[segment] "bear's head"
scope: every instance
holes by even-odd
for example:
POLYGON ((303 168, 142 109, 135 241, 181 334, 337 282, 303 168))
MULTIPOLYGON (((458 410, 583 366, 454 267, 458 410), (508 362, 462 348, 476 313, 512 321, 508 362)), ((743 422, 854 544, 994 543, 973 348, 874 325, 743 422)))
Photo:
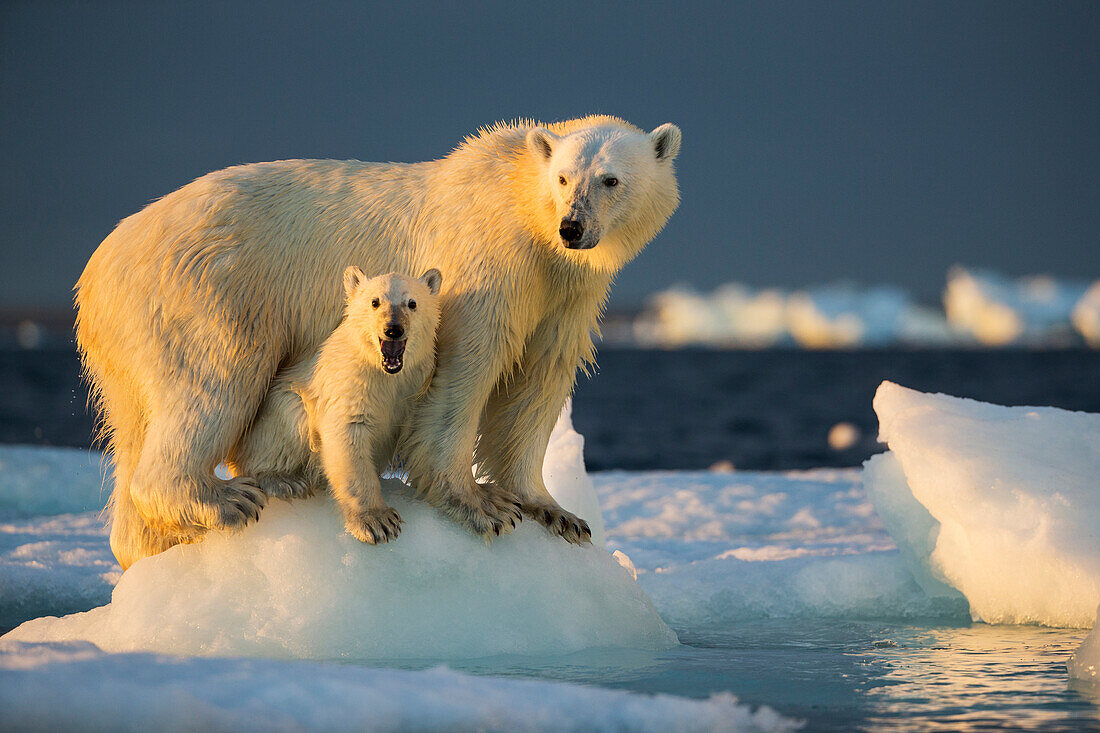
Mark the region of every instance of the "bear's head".
POLYGON ((527 131, 526 150, 537 161, 543 196, 549 195, 547 225, 552 228, 551 240, 564 250, 581 251, 597 248, 607 251, 591 254, 608 269, 616 269, 637 254, 665 223, 677 206, 679 198, 673 163, 681 145, 681 132, 674 124, 666 123, 647 134, 620 121, 592 125, 560 135, 545 127, 536 127, 527 131))
POLYGON ((416 279, 394 272, 369 279, 360 268, 353 265, 344 271, 344 284, 347 301, 346 320, 362 338, 361 346, 369 361, 391 375, 400 372, 407 362, 412 366, 422 365, 428 360, 434 360, 435 334, 440 315, 439 299, 442 277, 438 269, 429 269, 421 278, 416 279))

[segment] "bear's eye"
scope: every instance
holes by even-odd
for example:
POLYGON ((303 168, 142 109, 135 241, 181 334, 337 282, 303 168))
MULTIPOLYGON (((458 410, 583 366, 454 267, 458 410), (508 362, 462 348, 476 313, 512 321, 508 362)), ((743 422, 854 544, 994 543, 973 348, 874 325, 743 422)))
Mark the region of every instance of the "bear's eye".
POLYGON ((604 179, 604 185, 608 187, 613 187, 617 186, 619 182, 616 177, 609 177, 604 179))
POLYGON ((373 308, 377 309, 380 305, 380 300, 377 298, 373 298, 371 302, 373 308))
POLYGON ((566 178, 562 175, 559 175, 559 184, 563 186, 567 184, 566 178))
POLYGON ((415 300, 411 300, 408 302, 408 306, 410 310, 415 310, 417 306, 417 304, 415 300))

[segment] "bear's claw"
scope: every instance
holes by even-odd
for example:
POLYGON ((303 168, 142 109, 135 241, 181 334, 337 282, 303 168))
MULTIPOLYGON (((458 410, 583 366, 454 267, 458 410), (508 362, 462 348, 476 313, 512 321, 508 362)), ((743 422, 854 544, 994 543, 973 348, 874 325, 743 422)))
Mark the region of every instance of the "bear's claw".
POLYGON ((348 532, 361 541, 370 544, 377 544, 386 543, 398 537, 403 521, 397 511, 389 507, 385 507, 377 510, 365 510, 356 515, 347 517, 345 525, 348 532))
POLYGON ((524 507, 524 513, 544 526, 552 533, 560 536, 568 542, 579 545, 591 542, 591 530, 586 521, 556 505, 552 506, 538 504, 524 507))
POLYGON ((268 499, 279 499, 290 500, 307 498, 313 495, 315 488, 304 477, 286 473, 263 473, 256 476, 255 481, 268 499))
POLYGON ((470 493, 469 498, 451 493, 444 499, 439 508, 450 518, 466 527, 469 531, 489 541, 502 535, 511 533, 522 520, 522 505, 518 503, 512 495, 492 484, 478 484, 470 493))
POLYGON ((258 520, 262 509, 266 504, 268 499, 254 478, 240 475, 225 482, 215 490, 215 499, 207 504, 207 517, 205 523, 208 529, 240 529, 252 521, 258 520))

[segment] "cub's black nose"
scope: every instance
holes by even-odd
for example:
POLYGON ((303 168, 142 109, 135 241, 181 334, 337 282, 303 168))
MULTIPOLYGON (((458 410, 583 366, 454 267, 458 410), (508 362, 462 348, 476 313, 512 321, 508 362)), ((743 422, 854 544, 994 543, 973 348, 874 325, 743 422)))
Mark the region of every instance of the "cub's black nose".
POLYGON ((580 239, 584 231, 583 225, 579 221, 563 219, 560 226, 559 233, 563 240, 570 243, 574 242, 580 239))
POLYGON ((388 338, 394 340, 400 340, 404 335, 404 329, 399 323, 392 323, 387 325, 384 331, 384 335, 388 338))

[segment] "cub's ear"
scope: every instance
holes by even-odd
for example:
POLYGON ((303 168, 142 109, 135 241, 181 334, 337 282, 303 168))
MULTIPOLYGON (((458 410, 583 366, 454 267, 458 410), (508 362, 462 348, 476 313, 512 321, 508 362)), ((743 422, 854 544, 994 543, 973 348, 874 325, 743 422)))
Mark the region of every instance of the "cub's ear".
POLYGON ((652 131, 649 135, 657 160, 672 160, 677 156, 681 143, 681 131, 675 124, 665 123, 652 131))
POLYGON ((559 142, 561 138, 552 132, 544 128, 538 127, 532 129, 527 133, 526 142, 527 147, 536 158, 540 160, 546 160, 550 158, 553 152, 554 146, 559 142))
POLYGON ((344 272, 343 279, 344 287, 346 295, 349 299, 354 292, 367 278, 361 269, 357 266, 352 265, 346 268, 344 272))
POLYGON ((439 294, 441 288, 442 276, 438 269, 432 268, 423 274, 420 279, 428 286, 430 291, 433 296, 439 294))

